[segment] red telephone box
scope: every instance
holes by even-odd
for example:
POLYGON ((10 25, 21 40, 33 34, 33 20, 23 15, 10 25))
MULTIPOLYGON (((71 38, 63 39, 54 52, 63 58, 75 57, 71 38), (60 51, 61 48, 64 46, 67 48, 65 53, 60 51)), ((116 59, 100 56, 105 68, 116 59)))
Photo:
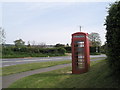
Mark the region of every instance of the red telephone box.
POLYGON ((73 34, 72 35, 72 73, 74 74, 78 74, 83 73, 88 71, 90 66, 90 60, 89 49, 89 45, 88 34, 83 32, 78 32, 73 34))

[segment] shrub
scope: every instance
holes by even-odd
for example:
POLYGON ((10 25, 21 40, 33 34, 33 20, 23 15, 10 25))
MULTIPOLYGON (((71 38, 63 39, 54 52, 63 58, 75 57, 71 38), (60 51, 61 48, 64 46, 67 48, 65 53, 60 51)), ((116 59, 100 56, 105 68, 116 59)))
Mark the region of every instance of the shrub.
POLYGON ((64 49, 65 49, 67 53, 71 53, 71 47, 69 45, 68 47, 64 47, 64 49))
POLYGON ((96 52, 96 47, 90 47, 90 54, 94 54, 92 55, 96 54, 94 55, 98 54, 96 53, 100 54, 100 47, 97 47, 97 51, 99 52, 96 52))
POLYGON ((66 51, 65 49, 61 47, 62 48, 59 48, 57 49, 59 54, 63 54, 64 55, 66 51))

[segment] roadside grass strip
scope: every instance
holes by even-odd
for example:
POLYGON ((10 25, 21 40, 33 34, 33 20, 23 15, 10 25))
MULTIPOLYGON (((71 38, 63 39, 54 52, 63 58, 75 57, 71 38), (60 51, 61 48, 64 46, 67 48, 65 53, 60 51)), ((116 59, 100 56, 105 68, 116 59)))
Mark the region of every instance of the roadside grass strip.
POLYGON ((115 88, 119 87, 120 88, 119 84, 111 77, 109 73, 109 69, 107 65, 106 60, 101 60, 97 61, 91 61, 91 66, 90 70, 86 73, 82 74, 70 74, 72 73, 71 71, 71 67, 67 67, 60 69, 56 70, 43 73, 37 74, 32 75, 27 77, 22 78, 19 80, 15 82, 11 85, 10 84, 9 88, 115 88))
POLYGON ((4 76, 7 75, 18 73, 27 71, 31 71, 32 70, 44 68, 53 66, 63 64, 71 63, 71 61, 69 60, 66 60, 62 61, 55 61, 41 62, 34 63, 22 64, 16 65, 4 67, 3 68, 0 68, 0 71, 2 69, 2 73, 0 73, 0 75, 4 76))

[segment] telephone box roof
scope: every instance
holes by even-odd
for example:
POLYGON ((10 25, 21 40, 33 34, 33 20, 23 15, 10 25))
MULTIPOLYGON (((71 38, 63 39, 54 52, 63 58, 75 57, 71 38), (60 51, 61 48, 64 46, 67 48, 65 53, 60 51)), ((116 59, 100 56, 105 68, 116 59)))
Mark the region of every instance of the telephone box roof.
POLYGON ((88 36, 88 33, 80 32, 75 32, 77 33, 73 33, 72 36, 77 35, 83 34, 87 36, 88 36))

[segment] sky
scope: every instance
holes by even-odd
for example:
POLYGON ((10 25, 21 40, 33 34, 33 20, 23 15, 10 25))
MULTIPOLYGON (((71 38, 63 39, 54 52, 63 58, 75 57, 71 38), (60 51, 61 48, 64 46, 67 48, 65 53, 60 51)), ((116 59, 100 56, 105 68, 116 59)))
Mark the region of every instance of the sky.
POLYGON ((48 45, 54 45, 58 43, 65 44, 71 44, 71 34, 75 33, 80 31, 80 25, 82 28, 82 32, 90 33, 93 32, 99 33, 101 38, 102 44, 104 44, 105 40, 105 34, 106 32, 104 24, 105 23, 105 19, 107 15, 107 8, 111 2, 3 2, 1 3, 0 4, 0 12, 2 12, 2 15, 0 15, 0 20, 1 18, 0 24, 4 29, 6 33, 6 43, 9 44, 13 44, 15 40, 22 39, 27 44, 28 40, 29 41, 32 43, 34 40, 36 44, 42 43, 46 43, 48 45))

